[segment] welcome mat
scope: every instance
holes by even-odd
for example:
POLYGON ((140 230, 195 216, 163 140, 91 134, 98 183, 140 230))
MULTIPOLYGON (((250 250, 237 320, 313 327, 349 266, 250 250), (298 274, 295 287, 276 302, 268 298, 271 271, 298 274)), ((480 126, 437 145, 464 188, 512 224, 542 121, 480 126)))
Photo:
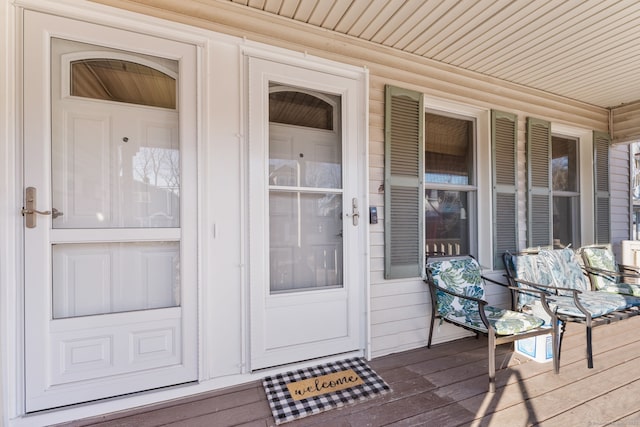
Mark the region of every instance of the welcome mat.
POLYGON ((275 421, 277 425, 335 408, 381 395, 391 391, 387 383, 371 369, 362 358, 353 358, 267 377, 262 381, 275 421))

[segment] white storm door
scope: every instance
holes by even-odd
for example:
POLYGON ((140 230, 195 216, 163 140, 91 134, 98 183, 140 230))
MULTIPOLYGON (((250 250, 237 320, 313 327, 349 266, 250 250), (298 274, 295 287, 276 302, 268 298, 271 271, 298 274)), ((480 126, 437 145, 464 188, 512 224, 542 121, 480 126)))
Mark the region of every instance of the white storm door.
POLYGON ((357 86, 354 79, 251 57, 249 58, 250 128, 250 216, 251 366, 253 370, 343 353, 362 350, 363 294, 362 266, 356 262, 359 234, 363 229, 358 218, 357 179, 357 86))
POLYGON ((197 307, 196 120, 196 52, 193 46, 26 10, 24 50, 24 104, 25 278, 25 377, 26 411, 31 412, 197 380, 197 307))

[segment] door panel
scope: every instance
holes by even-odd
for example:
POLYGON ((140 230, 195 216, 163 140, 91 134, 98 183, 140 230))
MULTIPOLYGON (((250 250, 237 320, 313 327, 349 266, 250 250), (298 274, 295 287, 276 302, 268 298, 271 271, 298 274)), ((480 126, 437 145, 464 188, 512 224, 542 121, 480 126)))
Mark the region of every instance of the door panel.
POLYGON ((175 242, 149 242, 143 243, 56 244, 52 246, 53 276, 53 319, 99 314, 180 306, 179 264, 180 260, 179 244, 175 242))
POLYGON ((28 412, 99 399, 197 380, 197 255, 196 174, 195 47, 64 18, 25 11, 25 80, 34 84, 25 85, 24 186, 36 188, 35 208, 41 211, 57 209, 56 215, 37 215, 36 227, 25 227, 25 349, 26 407, 28 412), (166 93, 177 92, 178 99, 158 95, 170 80, 166 93), (96 38, 96 34, 110 45, 106 48, 96 38))

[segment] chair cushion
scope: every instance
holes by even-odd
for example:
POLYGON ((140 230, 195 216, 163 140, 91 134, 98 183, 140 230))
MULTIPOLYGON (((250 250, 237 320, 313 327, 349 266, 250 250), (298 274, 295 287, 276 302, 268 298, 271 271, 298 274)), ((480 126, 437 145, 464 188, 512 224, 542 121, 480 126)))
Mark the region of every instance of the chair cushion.
MULTIPOLYGON (((584 247, 581 251, 586 265, 596 268, 613 272, 617 272, 617 267, 615 261, 613 251, 608 248, 600 247, 584 247)), ((601 290, 605 290, 608 286, 616 283, 615 277, 608 278, 595 274, 590 275, 596 289, 601 290)), ((612 293, 617 291, 608 291, 612 293)))
POLYGON ((569 248, 562 249, 541 249, 538 256, 542 262, 537 265, 547 270, 546 272, 552 277, 554 286, 576 289, 582 291, 589 291, 591 287, 583 271, 578 258, 574 251, 569 248))
POLYGON ((604 292, 616 293, 620 294, 631 295, 636 297, 640 297, 640 284, 622 283, 614 283, 610 282, 601 288, 599 288, 599 291, 604 292))
MULTIPOLYGON (((458 259, 430 261, 428 265, 431 277, 436 285, 456 293, 481 299, 484 298, 484 288, 479 265, 475 259, 470 257, 458 259)), ((459 319, 461 323, 466 323, 466 312, 477 310, 477 305, 475 302, 455 297, 440 291, 436 291, 438 310, 441 315, 455 319, 459 319)))
MULTIPOLYGON (((494 329, 497 335, 510 335, 524 332, 538 328, 544 324, 544 320, 532 315, 520 312, 513 311, 491 306, 485 306, 485 313, 489 322, 494 329)), ((467 320, 467 325, 471 325, 480 331, 487 333, 487 330, 482 321, 477 310, 467 320)))
MULTIPOLYGON (((586 311, 589 312, 592 318, 596 318, 619 310, 623 310, 639 303, 635 298, 616 294, 596 291, 589 291, 579 295, 579 301, 586 311)), ((586 317, 577 307, 572 296, 562 295, 552 295, 547 297, 548 304, 552 310, 556 310, 558 314, 582 318, 586 317)))
MULTIPOLYGON (((516 276, 516 278, 538 284, 550 286, 555 286, 548 269, 537 265, 541 262, 538 256, 534 254, 521 254, 508 256, 509 268, 516 276)), ((538 293, 528 293, 520 292, 518 295, 518 308, 529 306, 535 301, 539 299, 538 293)), ((531 288, 527 285, 522 283, 516 283, 517 286, 525 290, 531 288)))

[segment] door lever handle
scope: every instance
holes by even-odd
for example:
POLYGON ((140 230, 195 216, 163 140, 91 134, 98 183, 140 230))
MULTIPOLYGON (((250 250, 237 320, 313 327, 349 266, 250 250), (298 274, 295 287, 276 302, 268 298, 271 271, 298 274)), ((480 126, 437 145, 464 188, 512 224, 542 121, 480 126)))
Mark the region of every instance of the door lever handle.
POLYGON ((64 214, 63 213, 54 208, 52 210, 42 211, 36 209, 36 196, 37 192, 35 187, 27 187, 25 191, 25 207, 21 208, 21 213, 25 218, 25 224, 27 228, 35 228, 37 224, 36 214, 43 215, 51 215, 53 219, 54 219, 64 214))
POLYGON ((60 216, 63 216, 63 212, 59 211, 58 209, 54 208, 50 211, 49 210, 45 211, 41 211, 34 209, 32 209, 22 208, 21 212, 23 216, 31 214, 50 215, 51 215, 53 219, 54 219, 60 216))
POLYGON ((45 215, 52 215, 52 211, 41 211, 34 209, 32 209, 22 208, 21 212, 23 216, 26 215, 36 214, 45 215))

